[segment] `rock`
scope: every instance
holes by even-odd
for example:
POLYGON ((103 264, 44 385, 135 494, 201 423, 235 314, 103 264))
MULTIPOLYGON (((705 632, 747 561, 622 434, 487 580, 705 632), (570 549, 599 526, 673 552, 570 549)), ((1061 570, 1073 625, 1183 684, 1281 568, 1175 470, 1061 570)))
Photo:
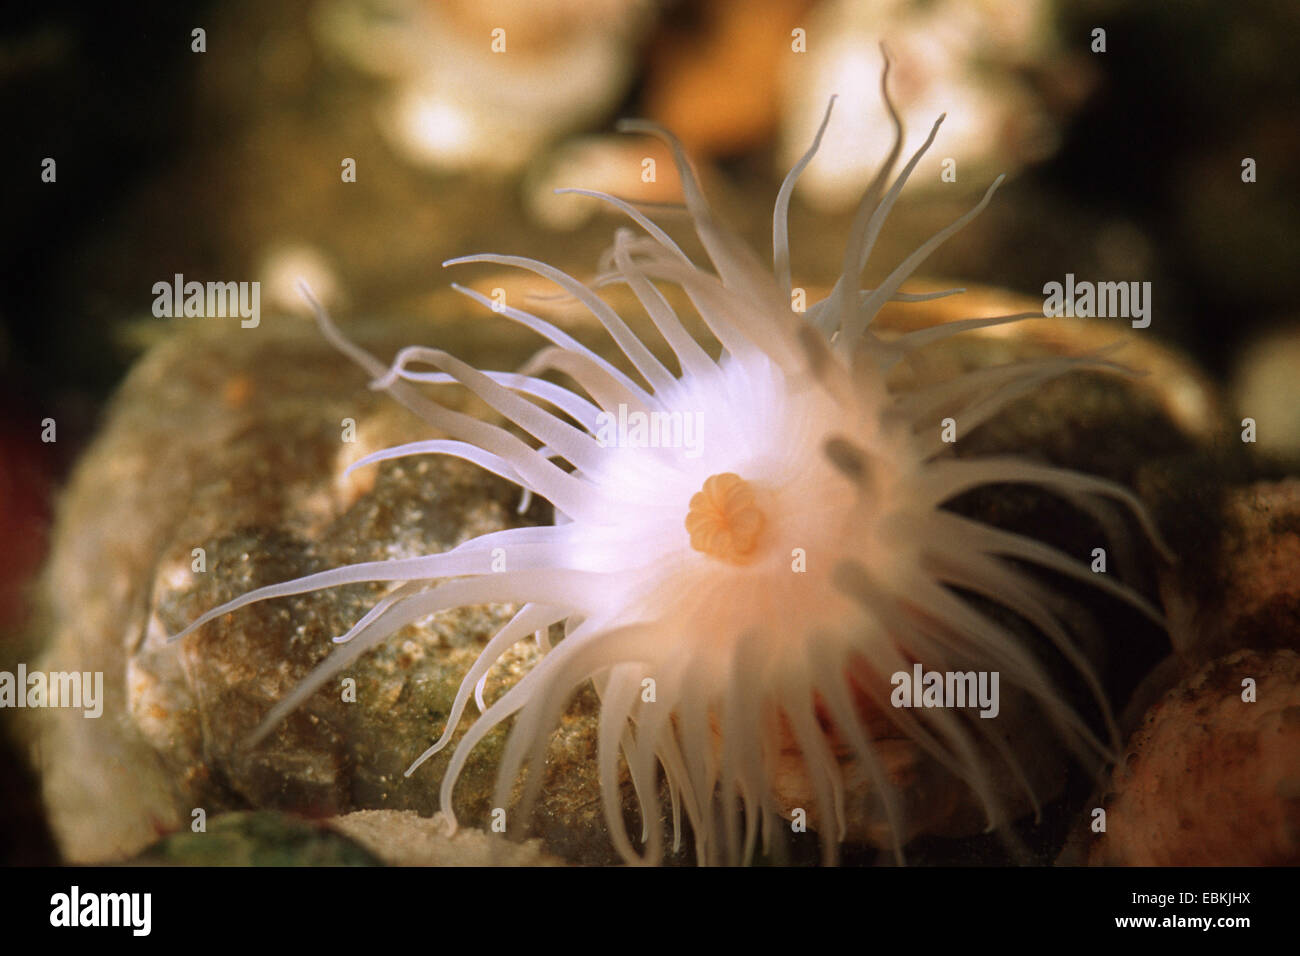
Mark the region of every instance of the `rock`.
POLYGON ((1092 835, 1087 861, 1101 865, 1160 866, 1226 866, 1293 865, 1300 863, 1300 654, 1288 648, 1262 652, 1243 650, 1213 661, 1166 695, 1147 715, 1145 723, 1129 743, 1102 805, 1106 812, 1106 833, 1092 835), (1257 700, 1243 701, 1245 678, 1255 680, 1257 700))
POLYGON ((1295 465, 1300 463, 1300 380, 1295 373, 1300 367, 1300 325, 1293 318, 1262 334, 1255 335, 1235 358, 1231 381, 1231 389, 1234 408, 1240 420, 1250 419, 1255 423, 1256 441, 1247 445, 1250 452, 1264 458, 1275 458, 1295 465))
POLYGON ((413 866, 559 866, 563 862, 541 850, 541 841, 532 839, 517 843, 494 837, 482 830, 460 827, 454 835, 447 835, 444 819, 439 815, 427 819, 412 812, 382 811, 361 811, 323 822, 329 827, 364 847, 390 865, 413 866))
MULTIPOLYGON (((46 669, 92 669, 106 672, 105 718, 95 721, 68 710, 25 711, 27 736, 39 740, 45 802, 62 852, 71 861, 122 860, 189 820, 191 812, 267 806, 328 817, 360 808, 414 809, 432 815, 446 752, 409 780, 401 773, 440 731, 452 698, 481 641, 507 617, 503 607, 454 611, 411 629, 348 672, 357 682, 357 705, 344 704, 334 684, 289 718, 263 746, 249 750, 242 742, 270 707, 331 647, 330 639, 363 613, 378 592, 362 585, 257 606, 215 622, 178 647, 163 641, 204 609, 253 587, 342 563, 442 550, 467 537, 547 515, 540 501, 524 518, 515 514, 517 491, 457 460, 426 458, 387 463, 344 482, 339 478, 346 464, 376 448, 428 436, 424 426, 390 399, 365 388, 366 376, 331 349, 307 321, 266 318, 258 330, 186 328, 140 362, 114 403, 108 425, 75 474, 61 504, 48 580, 53 637, 40 666, 46 669), (356 420, 356 444, 342 440, 345 417, 356 420), (207 570, 195 570, 199 548, 207 570)), ((516 367, 535 343, 507 325, 468 323, 433 338, 492 367, 516 367)), ((468 823, 485 815, 501 733, 481 745, 460 781, 457 806, 468 823)), ((552 788, 563 810, 552 830, 576 859, 584 856, 572 845, 604 827, 597 807, 568 805, 562 788, 552 788)), ((589 751, 561 745, 551 770, 575 785, 593 775, 589 751)), ((431 334, 396 322, 362 339, 384 355, 431 334)), ((489 699, 526 667, 532 651, 493 671, 486 690, 489 699)), ((590 691, 565 720, 583 727, 595 722, 590 691)), ((608 859, 603 836, 593 842, 608 859)))
POLYGON ((1183 567, 1165 569, 1160 578, 1173 646, 1187 668, 1195 669, 1213 658, 1238 649, 1266 650, 1300 645, 1300 479, 1292 478, 1276 482, 1261 482, 1227 490, 1207 518, 1206 525, 1215 535, 1198 550, 1180 549, 1183 567))
POLYGON ((133 863, 146 865, 291 867, 296 866, 380 866, 382 860, 342 833, 318 823, 271 811, 220 814, 207 822, 205 832, 182 831, 164 838, 135 857, 133 863))
POLYGON ((451 836, 441 815, 425 818, 412 811, 363 811, 313 821, 279 811, 225 812, 206 821, 202 833, 187 829, 161 839, 135 857, 132 863, 150 865, 250 866, 556 866, 564 862, 543 852, 537 839, 515 843, 471 827, 461 827, 451 836))

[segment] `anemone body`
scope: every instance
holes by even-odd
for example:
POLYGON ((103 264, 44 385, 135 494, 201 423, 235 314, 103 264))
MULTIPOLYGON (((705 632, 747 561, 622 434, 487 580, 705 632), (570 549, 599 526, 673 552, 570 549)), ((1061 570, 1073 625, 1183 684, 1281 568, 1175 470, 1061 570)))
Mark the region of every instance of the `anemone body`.
MULTIPOLYGON (((487 254, 459 259, 523 267, 551 280, 594 312, 637 374, 628 375, 543 319, 509 307, 494 309, 551 341, 521 372, 481 372, 436 349, 407 348, 388 366, 346 341, 317 306, 322 330, 397 398, 447 436, 383 451, 357 464, 412 454, 448 454, 469 460, 554 504, 555 524, 485 534, 442 554, 349 566, 254 591, 204 615, 181 634, 251 602, 358 581, 392 581, 398 585, 338 642, 343 645, 266 718, 264 732, 359 655, 406 625, 446 608, 493 601, 520 607, 466 673, 442 737, 408 770, 449 744, 473 696, 482 711, 457 746, 442 782, 441 806, 455 827, 452 794, 469 752, 491 729, 513 716, 494 803, 503 808, 523 767, 539 767, 550 734, 576 688, 592 680, 600 696, 598 763, 605 814, 616 849, 627 861, 658 861, 666 848, 658 799, 661 772, 670 798, 675 841, 689 820, 699 861, 747 860, 780 811, 770 780, 791 744, 801 756, 827 861, 846 831, 846 759, 859 763, 884 808, 894 850, 901 856, 907 810, 876 746, 881 717, 973 790, 993 824, 1006 822, 987 762, 992 751, 1020 774, 1016 759, 982 721, 949 711, 902 712, 887 705, 889 675, 912 667, 983 666, 1034 699, 1071 749, 1105 755, 1107 745, 1065 704, 1030 647, 954 593, 954 587, 993 598, 1029 622, 1079 670, 1108 714, 1098 681, 1023 561, 1089 580, 1150 612, 1139 597, 1041 543, 960 517, 942 506, 971 487, 1000 482, 1033 482, 1086 506, 1098 496, 1119 498, 1142 516, 1142 507, 1125 489, 1096 478, 1008 458, 958 460, 939 436, 943 417, 968 431, 1038 384, 1080 366, 1106 366, 1097 355, 1016 363, 899 393, 887 385, 890 368, 946 335, 1028 316, 999 316, 955 322, 884 340, 870 322, 885 301, 911 298, 899 286, 936 246, 983 208, 991 196, 909 256, 873 291, 860 288, 858 277, 905 179, 940 127, 886 189, 898 159, 901 127, 885 93, 897 135, 893 148, 861 203, 833 292, 803 313, 792 312, 786 213, 794 183, 826 129, 783 183, 774 212, 774 267, 769 270, 715 220, 675 139, 641 123, 627 127, 664 136, 675 151, 693 224, 714 268, 701 269, 653 222, 615 197, 598 196, 628 214, 640 231, 620 230, 590 285, 534 260, 487 254), (616 282, 631 287, 672 354, 676 368, 665 365, 594 290, 616 282), (546 652, 519 682, 490 704, 481 697, 485 674, 511 645, 535 636, 546 652), (421 382, 456 382, 475 392, 515 427, 501 427, 437 406, 417 390, 421 382), (687 333, 659 284, 680 286, 717 341, 702 343, 687 333), (620 762, 626 764, 642 808, 639 840, 626 832, 619 787, 620 762), (566 375, 577 389, 540 377, 549 371, 566 375), (546 631, 558 623, 565 636, 551 647, 546 631)), ((520 811, 526 815, 544 775, 529 772, 520 811)))

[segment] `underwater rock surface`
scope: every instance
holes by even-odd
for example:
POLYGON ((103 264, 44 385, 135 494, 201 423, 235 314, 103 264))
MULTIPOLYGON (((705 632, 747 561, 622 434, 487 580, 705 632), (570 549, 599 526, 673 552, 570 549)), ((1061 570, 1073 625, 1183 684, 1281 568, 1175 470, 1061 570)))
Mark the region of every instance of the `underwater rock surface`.
POLYGON ((411 811, 361 811, 337 817, 311 821, 273 810, 222 813, 206 823, 203 832, 181 831, 163 838, 134 858, 133 863, 148 865, 216 866, 555 866, 563 862, 542 852, 537 839, 513 842, 492 838, 484 831, 463 827, 449 837, 441 817, 425 818, 411 811))
POLYGON ((1167 610, 1172 641, 1180 657, 1192 668, 1235 649, 1300 648, 1300 479, 1292 478, 1274 482, 1261 482, 1228 490, 1219 506, 1219 531, 1212 563, 1195 574, 1163 574, 1161 588, 1167 610))
POLYGON ((495 839, 480 829, 462 827, 448 837, 442 817, 426 818, 409 811, 359 811, 323 822, 325 826, 347 837, 390 865, 411 866, 559 866, 564 862, 543 852, 539 839, 529 839, 518 842, 495 839))
POLYGON ((1091 846, 1089 860, 1092 864, 1151 866, 1223 866, 1294 865, 1300 862, 1300 654, 1288 648, 1262 652, 1241 650, 1212 662, 1168 693, 1147 715, 1145 723, 1130 742, 1103 804, 1108 828, 1091 846), (1255 700, 1243 700, 1245 679, 1255 681, 1255 700))
MULTIPOLYGON (((100 721, 59 709, 27 714, 26 737, 40 743, 37 764, 53 829, 67 861, 128 860, 165 833, 188 828, 192 815, 262 807, 328 819, 362 811, 409 811, 431 818, 451 747, 406 778, 402 772, 441 732, 456 689, 482 644, 513 610, 500 605, 447 612, 408 628, 340 675, 355 680, 355 702, 341 679, 328 683, 254 748, 244 746, 248 735, 382 593, 382 586, 355 585, 258 604, 212 622, 177 646, 164 641, 201 612, 252 588, 343 564, 437 552, 495 528, 552 520, 544 501, 519 516, 517 489, 460 461, 431 456, 392 461, 342 477, 348 464, 379 448, 431 436, 427 427, 386 395, 367 390, 367 376, 326 344, 308 321, 270 315, 256 330, 186 324, 138 363, 114 402, 100 437, 78 468, 61 504, 47 586, 53 631, 43 668, 104 670, 107 701, 100 721)), ((1080 373, 1048 386, 958 443, 958 454, 1012 451, 1135 485, 1139 467, 1154 456, 1187 452, 1202 441, 1216 401, 1195 373, 1173 354, 1134 336, 1123 360, 1160 371, 1142 380, 1080 373)), ((605 829, 595 771, 596 697, 589 687, 570 705, 550 745, 540 801, 527 832, 545 853, 570 862, 602 863, 616 860, 605 829)), ((343 321, 343 329, 384 360, 407 344, 435 344, 482 368, 515 369, 539 342, 500 318, 462 309, 437 321, 343 321)), ((1039 320, 994 335, 972 334, 930 351, 924 375, 1051 351, 1081 351, 1124 334, 1107 323, 1039 320)), ((1117 694, 1116 705, 1167 648, 1152 627, 1132 637, 1136 616, 1083 586, 1065 594, 1086 609, 1081 641, 1117 694), (1106 648, 1121 633, 1123 654, 1106 648)), ((1033 534, 1083 558, 1103 540, 1096 525, 1039 491, 999 487, 964 496, 953 507, 1005 527, 1033 534)), ((1024 300, 985 289, 953 299, 886 309, 883 327, 901 329, 955 318, 1023 310, 1024 300)), ((475 749, 456 789, 455 806, 462 826, 486 826, 504 732, 500 728, 475 749)), ((971 819, 972 798, 959 784, 946 796, 923 774, 924 798, 938 803, 927 833, 948 834, 954 821, 971 819)), ((1066 759, 1030 735, 1008 743, 1033 759, 1047 799, 1064 788, 1066 759)), ((1154 597, 1154 573, 1140 539, 1116 550, 1116 576, 1154 597)), ((485 696, 491 701, 527 670, 538 651, 529 642, 489 675, 485 696)), ((794 800, 806 786, 796 765, 780 786, 794 800)), ((816 837, 811 833, 793 849, 795 859, 816 859, 816 837)), ((484 410, 447 388, 437 398, 481 415, 484 410)), ((875 839, 869 820, 852 831, 860 839, 875 839)), ((925 862, 944 862, 943 847, 922 853, 925 862)), ((853 805, 870 817, 869 794, 853 805)))
POLYGON ((133 863, 151 866, 265 866, 282 867, 305 866, 380 866, 383 860, 343 834, 318 823, 271 811, 224 813, 206 822, 203 832, 183 830, 162 839, 134 858, 133 863))
MULTIPOLYGON (((114 402, 109 421, 64 496, 48 580, 54 620, 53 640, 42 666, 52 669, 98 669, 106 672, 105 716, 96 722, 71 711, 45 710, 31 719, 47 807, 63 853, 71 861, 126 859, 163 833, 188 824, 192 813, 266 806, 326 817, 361 808, 437 809, 437 783, 450 751, 408 780, 401 773, 436 735, 479 642, 508 618, 505 606, 456 611, 413 629, 351 669, 356 703, 345 703, 335 684, 304 706, 255 749, 242 744, 273 703, 333 647, 330 640, 367 609, 377 592, 362 585, 268 604, 217 621, 179 646, 164 640, 207 607, 254 587, 340 564, 442 550, 466 538, 512 524, 550 520, 543 502, 519 517, 517 490, 457 460, 438 458, 407 459, 340 479, 346 464, 379 447, 428 436, 421 423, 386 396, 368 391, 366 376, 321 340, 311 322, 281 318, 252 331, 186 328, 140 362, 114 402), (344 441, 345 418, 355 423, 355 442, 344 441)), ((461 333, 441 332, 438 339, 504 369, 521 363, 535 343, 506 328, 469 323, 461 333)), ((478 748, 457 791, 457 806, 468 824, 485 817, 500 735, 478 748)), ((599 806, 564 787, 549 787, 559 844, 600 824, 599 806)), ((552 755, 555 771, 579 793, 586 792, 590 752, 560 735, 552 755)), ((388 323, 379 339, 350 328, 382 355, 429 335, 428 323, 388 323)), ((489 699, 528 665, 529 651, 522 651, 511 666, 493 671, 486 689, 489 699)), ((595 726, 591 708, 569 712, 566 728, 595 726)))

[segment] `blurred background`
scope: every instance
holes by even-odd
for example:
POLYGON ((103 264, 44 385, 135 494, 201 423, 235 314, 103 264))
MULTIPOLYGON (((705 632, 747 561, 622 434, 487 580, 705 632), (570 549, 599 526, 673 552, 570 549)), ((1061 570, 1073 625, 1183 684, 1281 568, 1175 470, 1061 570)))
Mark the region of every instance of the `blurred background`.
MULTIPOLYGON (((1291 0, 1155 3, 1070 0, 232 0, 223 3, 140 0, 125 11, 114 5, 49 2, 6 11, 0 33, 0 111, 7 136, 0 158, 0 638, 5 662, 38 629, 29 600, 59 484, 95 432, 109 397, 135 359, 178 320, 153 317, 153 284, 183 273, 188 280, 261 281, 263 314, 300 308, 292 284, 301 275, 341 312, 433 313, 451 277, 438 264, 450 256, 486 251, 537 256, 586 277, 619 223, 594 201, 552 193, 561 185, 602 189, 649 205, 678 202, 678 183, 661 146, 613 131, 619 117, 650 117, 681 135, 723 216, 769 256, 772 203, 783 174, 809 145, 831 93, 839 96, 822 151, 801 180, 791 217, 796 282, 812 287, 833 281, 856 198, 889 147, 891 132, 879 93, 882 39, 896 64, 890 83, 914 149, 942 111, 948 119, 894 213, 868 270, 868 283, 970 206, 999 172, 1009 179, 989 209, 930 259, 921 273, 1041 296, 1044 283, 1065 278, 1152 282, 1152 335, 1187 351, 1260 420, 1284 453, 1300 449, 1300 123, 1300 6, 1291 0), (40 440, 45 418, 57 421, 57 443, 40 440), (1254 160, 1254 182, 1243 182, 1244 160, 1254 160)), ((0 758, 1 861, 28 862, 51 858, 26 775, 7 748, 0 758)), ((680 236, 687 222, 669 209, 664 222, 680 236)))

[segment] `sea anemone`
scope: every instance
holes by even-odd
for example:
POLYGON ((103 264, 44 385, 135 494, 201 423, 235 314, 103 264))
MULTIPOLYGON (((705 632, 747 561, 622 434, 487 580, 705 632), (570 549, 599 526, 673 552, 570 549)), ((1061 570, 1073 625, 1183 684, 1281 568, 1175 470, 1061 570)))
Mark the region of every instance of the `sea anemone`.
POLYGON ((773 216, 774 275, 714 218, 680 145, 667 131, 639 121, 621 127, 665 139, 679 168, 687 210, 715 271, 704 271, 642 211, 611 195, 586 193, 622 210, 641 230, 620 229, 590 285, 532 258, 481 254, 450 260, 519 267, 550 280, 597 317, 635 371, 635 378, 536 315, 455 288, 551 342, 519 372, 482 372, 436 348, 406 347, 389 367, 344 338, 313 298, 321 331, 388 391, 445 436, 382 450, 356 464, 427 453, 460 457, 552 503, 555 524, 486 533, 440 554, 352 565, 261 588, 205 613, 177 636, 254 602, 358 582, 398 583, 344 635, 340 647, 266 717, 258 738, 336 673, 401 628, 445 609, 485 603, 511 603, 520 609, 487 643, 460 685, 443 734, 406 773, 449 744, 473 696, 482 712, 455 748, 441 785, 441 807, 454 829, 453 790, 472 749, 503 721, 515 717, 499 767, 494 806, 507 807, 519 773, 529 767, 518 814, 524 821, 541 786, 545 747, 572 694, 590 679, 600 697, 597 761, 604 812, 617 853, 630 862, 657 862, 664 854, 659 772, 670 798, 675 848, 688 819, 700 862, 749 860, 781 816, 771 777, 786 753, 799 753, 826 862, 833 861, 847 830, 845 762, 857 761, 884 811, 894 852, 901 860, 908 809, 878 750, 882 724, 949 770, 954 788, 969 787, 992 828, 1010 822, 991 760, 1030 787, 1013 748, 972 712, 940 708, 911 711, 889 706, 889 674, 960 667, 990 670, 1035 702, 1071 752, 1095 760, 1110 755, 1115 731, 1100 680, 1059 617, 1059 604, 1025 564, 1081 579, 1159 617, 1138 595, 1041 542, 960 516, 944 505, 978 485, 1029 482, 1096 513, 1103 497, 1124 502, 1155 537, 1141 504, 1129 491, 1106 480, 1011 457, 956 458, 941 432, 948 418, 967 434, 1023 394, 1076 368, 1116 368, 1098 354, 1025 360, 899 390, 887 373, 926 346, 963 331, 1021 320, 1037 313, 973 318, 886 338, 870 325, 883 304, 957 293, 906 294, 899 288, 928 255, 988 204, 1000 177, 974 208, 910 253, 875 289, 862 289, 859 276, 908 175, 933 141, 943 117, 889 186, 903 143, 902 124, 887 93, 887 64, 880 85, 894 128, 894 146, 859 204, 834 290, 803 313, 794 310, 786 217, 791 194, 830 122, 832 100, 812 145, 781 184, 773 216), (1050 676, 1038 647, 969 596, 999 603, 1040 633, 1088 687, 1108 729, 1095 731, 1050 676), (594 290, 614 284, 629 286, 676 360, 665 365, 594 290), (544 653, 522 679, 490 704, 481 697, 486 674, 507 650, 534 635, 544 653), (459 383, 510 421, 518 431, 441 407, 412 383, 459 383), (718 342, 703 343, 688 333, 657 282, 679 286, 718 342), (641 850, 627 832, 619 783, 623 761, 641 807, 641 850), (580 391, 538 376, 546 371, 567 375, 580 391), (563 638, 551 646, 550 626, 563 625, 563 638))

